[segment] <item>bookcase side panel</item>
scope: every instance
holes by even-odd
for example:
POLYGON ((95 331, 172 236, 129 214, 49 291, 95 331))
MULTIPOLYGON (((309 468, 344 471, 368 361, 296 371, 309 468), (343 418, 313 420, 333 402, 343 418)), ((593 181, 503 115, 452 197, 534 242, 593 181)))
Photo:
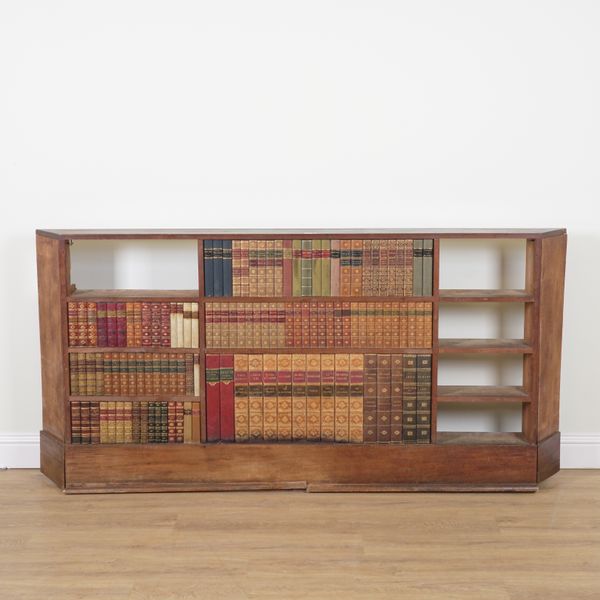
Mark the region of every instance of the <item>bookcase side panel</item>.
POLYGON ((63 323, 64 319, 63 294, 62 287, 65 275, 65 242, 37 235, 37 262, 41 363, 42 370, 43 430, 64 442, 68 433, 65 406, 65 375, 63 323))
POLYGON ((539 310, 539 388, 538 411, 538 440, 541 441, 559 430, 560 375, 565 267, 567 235, 562 235, 541 240, 542 247, 539 310))

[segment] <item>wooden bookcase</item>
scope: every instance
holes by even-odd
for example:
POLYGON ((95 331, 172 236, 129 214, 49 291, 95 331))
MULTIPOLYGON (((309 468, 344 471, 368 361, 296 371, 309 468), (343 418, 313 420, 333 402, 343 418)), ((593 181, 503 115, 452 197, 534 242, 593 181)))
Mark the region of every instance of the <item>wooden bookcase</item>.
MULTIPOLYGON (((558 471, 560 446, 559 419, 559 395, 566 233, 564 229, 433 230, 413 229, 367 230, 37 230, 37 252, 43 403, 43 429, 41 433, 41 471, 67 493, 151 491, 302 489, 310 491, 535 491, 538 483, 558 471), (205 414, 204 379, 204 303, 204 285, 202 251, 204 239, 433 239, 433 295, 424 299, 432 303, 433 317, 431 422, 431 444, 333 443, 320 442, 141 444, 71 444, 71 438, 67 301, 72 300, 182 300, 199 303, 201 392, 198 399, 205 414), (70 245, 76 240, 150 240, 196 240, 198 248, 198 288, 190 291, 117 290, 77 290, 70 278, 70 245), (522 289, 439 289, 440 242, 450 238, 466 240, 519 239, 525 242, 525 284, 522 289), (439 307, 446 303, 520 303, 525 314, 523 339, 439 339, 438 334, 439 307), (446 355, 521 355, 523 372, 522 386, 442 386, 437 383, 439 357, 446 355), (523 431, 515 433, 450 433, 436 430, 438 406, 457 402, 478 405, 501 402, 521 405, 523 431)), ((284 348, 270 352, 325 352, 321 349, 284 348)), ((352 348, 356 352, 390 352, 390 348, 352 348)))

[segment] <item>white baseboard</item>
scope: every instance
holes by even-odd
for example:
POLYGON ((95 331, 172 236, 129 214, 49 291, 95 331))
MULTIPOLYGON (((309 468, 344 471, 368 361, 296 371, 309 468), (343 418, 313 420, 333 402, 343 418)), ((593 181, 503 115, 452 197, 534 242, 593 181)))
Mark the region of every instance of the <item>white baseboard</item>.
MULTIPOLYGON (((600 433, 578 433, 568 434, 561 434, 561 467, 570 469, 585 468, 600 468, 600 433)), ((39 468, 39 434, 18 434, 0 433, 0 468, 39 468)))

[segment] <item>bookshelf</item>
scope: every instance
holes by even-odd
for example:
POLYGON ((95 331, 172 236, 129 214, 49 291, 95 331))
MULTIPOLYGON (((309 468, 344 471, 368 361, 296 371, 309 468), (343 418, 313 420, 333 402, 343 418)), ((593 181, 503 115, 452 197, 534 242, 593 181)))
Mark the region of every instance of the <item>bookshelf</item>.
MULTIPOLYGON (((43 427, 41 434, 41 471, 67 493, 217 490, 302 489, 309 491, 536 491, 538 483, 558 471, 560 463, 559 396, 566 230, 558 229, 214 230, 40 230, 36 231, 42 375, 43 427), (88 241, 191 240, 197 250, 198 287, 184 290, 78 289, 71 273, 72 244, 88 241), (524 280, 522 287, 502 289, 440 289, 440 253, 446 240, 477 241, 520 240, 523 245, 524 280), (265 271, 269 283, 261 289, 243 279, 245 271, 234 264, 233 286, 238 295, 212 296, 205 282, 205 242, 220 244, 231 241, 235 261, 244 242, 276 249, 273 266, 283 272, 265 271), (480 304, 517 306, 523 313, 522 337, 440 337, 440 308, 458 303, 468 311, 480 304), (440 378, 440 361, 516 359, 522 378, 518 384, 446 384, 440 378), (445 431, 441 426, 442 411, 459 405, 465 411, 498 407, 520 411, 519 431, 445 431), (407 283, 415 273, 426 282, 428 269, 411 252, 431 240, 429 293, 422 295, 407 283), (305 266, 316 285, 336 295, 296 295, 294 268, 305 266), (123 307, 123 332, 105 332, 103 312, 112 305, 123 307), (342 296, 344 272, 334 270, 343 265, 362 269, 352 271, 363 287, 342 296), (262 428, 252 439, 252 403, 259 402, 262 428), (335 254, 346 240, 360 241, 357 255, 335 254), (370 429, 369 419, 399 420, 397 428, 370 429), (294 242, 327 251, 294 254, 294 242), (134 329, 143 321, 136 307, 147 310, 149 332, 134 329), (309 366, 317 360, 317 383, 311 389, 309 366), (271 404, 275 406, 274 434, 267 423, 271 404), (310 433, 312 416, 317 419, 317 439, 310 433), (318 402, 318 418, 311 411, 311 402, 318 402), (189 336, 195 318, 198 338, 189 336), (259 362, 257 373, 247 364, 259 362), (85 317, 75 312, 85 306, 85 317)), ((208 268, 226 270, 222 263, 208 263, 208 268)))

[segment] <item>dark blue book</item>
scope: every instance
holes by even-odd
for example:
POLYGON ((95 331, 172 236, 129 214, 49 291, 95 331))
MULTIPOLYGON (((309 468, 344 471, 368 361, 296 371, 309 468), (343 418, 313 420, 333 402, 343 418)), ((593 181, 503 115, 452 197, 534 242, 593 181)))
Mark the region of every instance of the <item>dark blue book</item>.
POLYGON ((223 244, 222 240, 213 240, 213 286, 214 296, 217 297, 223 296, 223 244))
POLYGON ((214 296, 213 278, 213 267, 214 263, 213 258, 213 240, 204 240, 204 288, 205 286, 204 295, 210 297, 214 296))
POLYGON ((223 246, 222 250, 223 260, 223 296, 227 297, 232 295, 232 240, 223 240, 222 244, 223 246))

